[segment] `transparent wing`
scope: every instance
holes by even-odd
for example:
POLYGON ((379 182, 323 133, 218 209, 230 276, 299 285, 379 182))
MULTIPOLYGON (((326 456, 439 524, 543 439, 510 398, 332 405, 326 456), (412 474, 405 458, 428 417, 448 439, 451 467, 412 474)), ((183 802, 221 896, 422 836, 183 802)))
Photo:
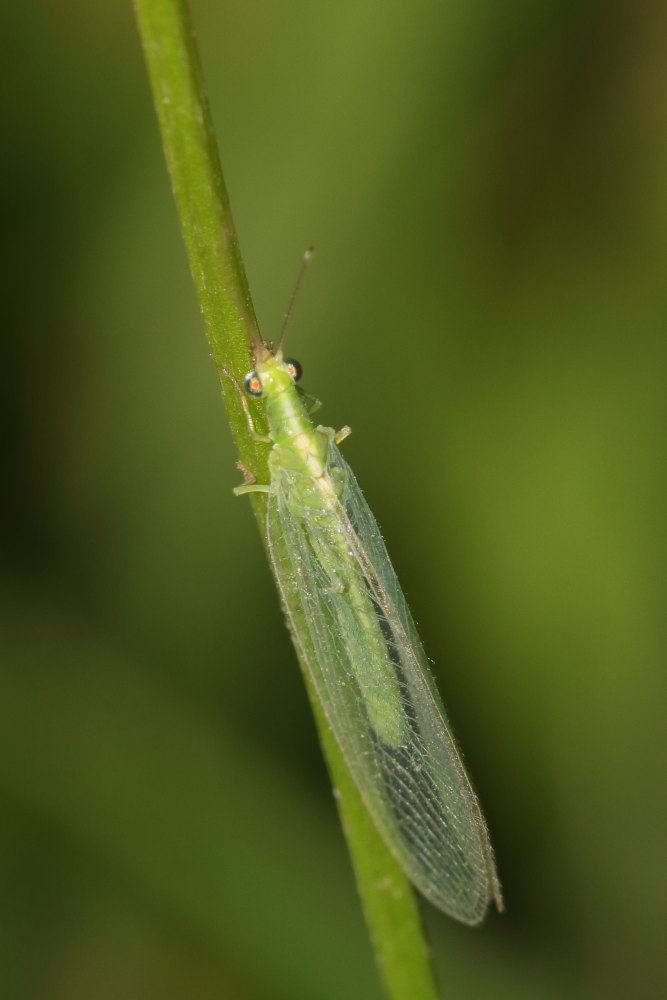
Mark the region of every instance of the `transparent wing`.
POLYGON ((492 898, 503 907, 491 846, 481 810, 454 741, 420 641, 376 522, 350 470, 332 441, 328 461, 328 478, 338 497, 323 503, 321 491, 312 479, 274 465, 267 516, 271 557, 293 638, 305 662, 333 732, 377 827, 412 881, 437 907, 470 925, 481 921, 492 898))

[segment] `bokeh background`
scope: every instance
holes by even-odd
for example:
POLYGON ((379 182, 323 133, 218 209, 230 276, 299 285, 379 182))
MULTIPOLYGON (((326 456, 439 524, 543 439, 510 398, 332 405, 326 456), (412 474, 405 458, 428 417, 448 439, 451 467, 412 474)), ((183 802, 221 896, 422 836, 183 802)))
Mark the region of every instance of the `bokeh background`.
MULTIPOLYGON (((323 400, 322 421, 355 429, 344 449, 384 530, 487 812, 506 892, 507 914, 471 931, 424 907, 444 995, 461 998, 655 998, 666 990, 665 491, 664 425, 667 228, 667 11, 659 2, 365 0, 228 3, 193 0, 192 6, 237 227, 264 335, 276 335, 305 246, 319 249, 291 329, 290 352, 304 361, 306 387, 323 400)), ((34 0, 2 6, 2 95, 4 512, 0 649, 0 994, 14 1000, 221 1000, 368 1000, 382 996, 301 680, 247 501, 234 498, 235 460, 171 199, 130 3, 34 0)))

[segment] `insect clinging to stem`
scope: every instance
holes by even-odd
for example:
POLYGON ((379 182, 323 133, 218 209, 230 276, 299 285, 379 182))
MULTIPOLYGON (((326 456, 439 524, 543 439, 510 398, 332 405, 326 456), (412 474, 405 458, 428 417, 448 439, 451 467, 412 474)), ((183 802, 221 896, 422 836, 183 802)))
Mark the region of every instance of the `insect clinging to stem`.
POLYGON ((253 435, 270 444, 268 484, 248 481, 234 490, 237 495, 253 492, 268 493, 266 520, 271 562, 293 641, 312 681, 330 727, 377 828, 413 884, 437 907, 466 924, 480 923, 492 901, 503 910, 502 895, 487 827, 477 798, 461 758, 414 623, 375 520, 350 468, 337 447, 351 431, 314 425, 297 383, 301 377, 301 364, 283 355, 282 344, 298 290, 313 250, 306 253, 277 349, 259 339, 254 345, 254 367, 244 380, 243 406, 253 435), (269 434, 257 436, 246 396, 263 400, 269 434))

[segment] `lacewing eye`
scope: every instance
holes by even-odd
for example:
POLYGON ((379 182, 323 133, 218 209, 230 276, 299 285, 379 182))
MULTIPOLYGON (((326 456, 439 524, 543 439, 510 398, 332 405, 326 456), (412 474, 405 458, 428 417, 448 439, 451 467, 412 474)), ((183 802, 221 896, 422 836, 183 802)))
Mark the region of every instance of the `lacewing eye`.
POLYGON ((261 380, 256 371, 252 371, 244 378, 244 389, 249 396, 256 398, 260 398, 263 394, 264 391, 261 380))
POLYGON ((301 379, 303 372, 302 366, 299 361, 292 358, 286 358, 284 362, 291 376, 296 383, 301 379))

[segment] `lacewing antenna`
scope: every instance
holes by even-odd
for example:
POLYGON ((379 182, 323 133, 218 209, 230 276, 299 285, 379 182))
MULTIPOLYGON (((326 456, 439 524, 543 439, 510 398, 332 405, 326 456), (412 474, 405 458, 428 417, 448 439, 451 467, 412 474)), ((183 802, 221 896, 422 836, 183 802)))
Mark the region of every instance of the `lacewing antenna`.
POLYGON ((310 247, 305 251, 295 285, 285 316, 276 351, 281 350, 289 327, 293 316, 294 310, 306 273, 314 255, 314 248, 310 247))

